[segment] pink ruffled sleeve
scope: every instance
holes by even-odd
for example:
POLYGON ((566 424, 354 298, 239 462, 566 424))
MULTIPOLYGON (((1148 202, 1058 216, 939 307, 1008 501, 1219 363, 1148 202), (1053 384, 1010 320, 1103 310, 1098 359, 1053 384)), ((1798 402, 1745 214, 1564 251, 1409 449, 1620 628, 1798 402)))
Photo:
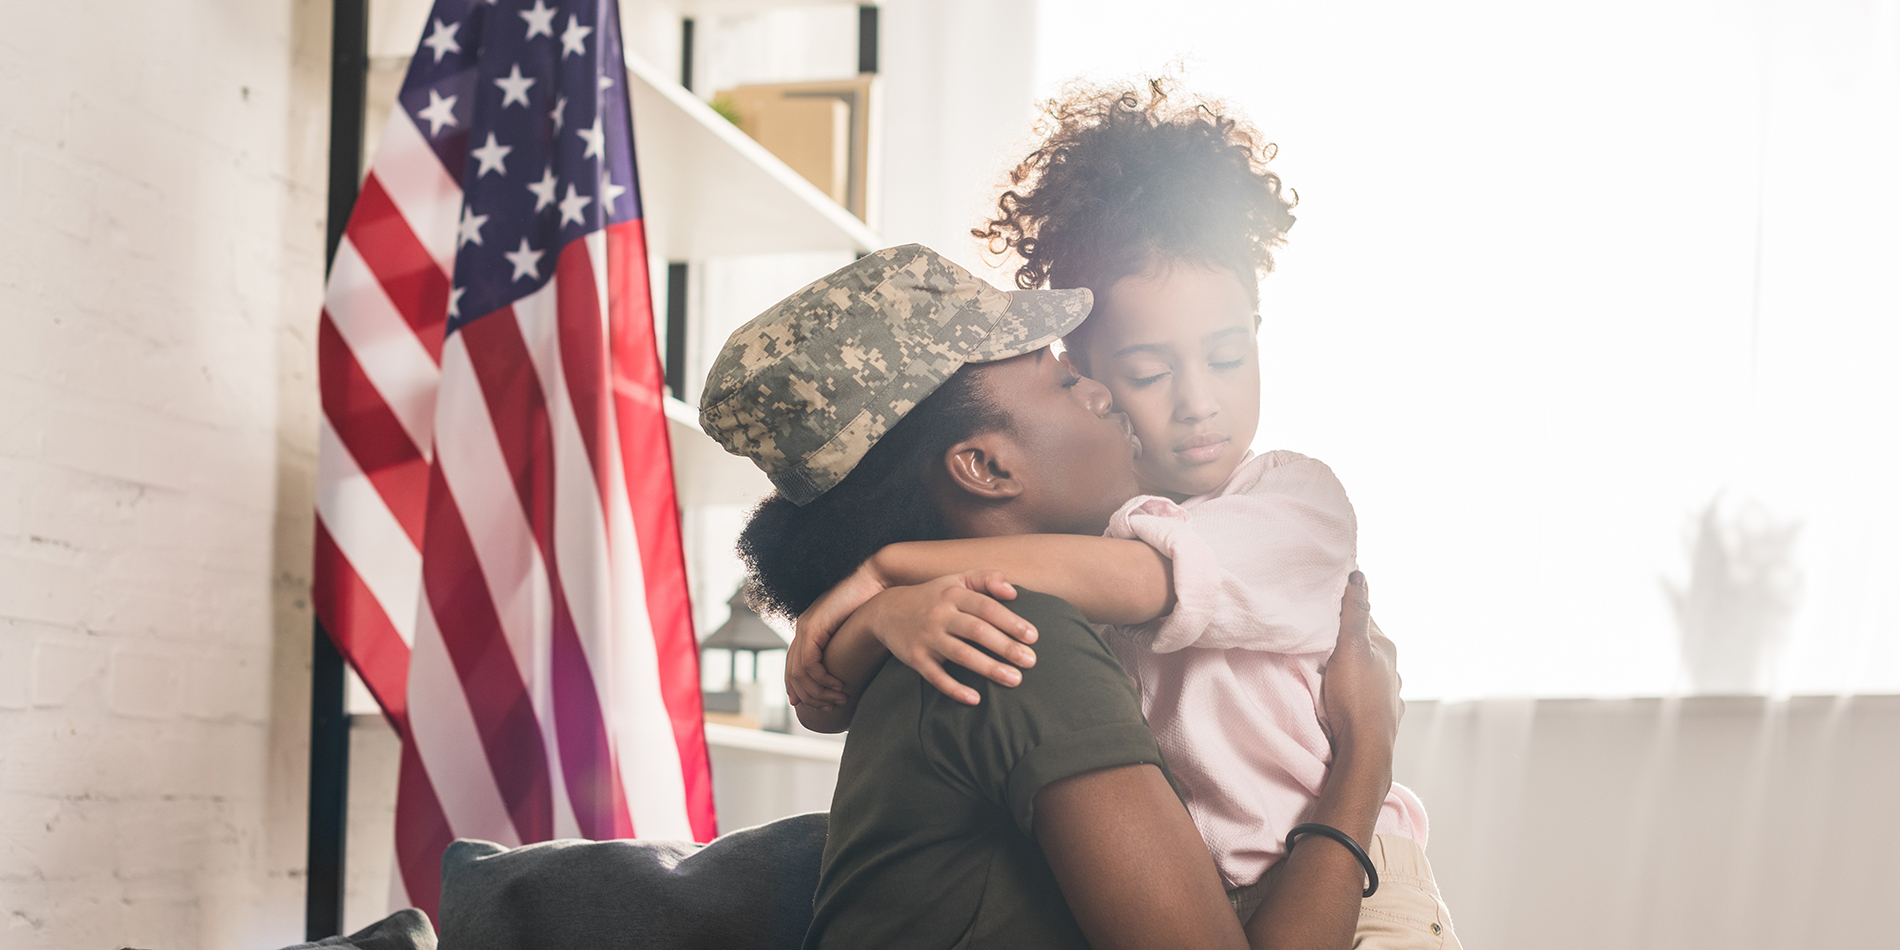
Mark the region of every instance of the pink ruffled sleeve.
POLYGON ((1290 452, 1274 452, 1248 460, 1223 489, 1180 505, 1154 495, 1132 498, 1113 516, 1106 536, 1141 540, 1171 559, 1177 607, 1171 614, 1129 631, 1159 654, 1188 647, 1249 649, 1288 654, 1330 652, 1337 637, 1340 603, 1349 573, 1356 568, 1356 518, 1344 490, 1329 468, 1316 460, 1290 452))

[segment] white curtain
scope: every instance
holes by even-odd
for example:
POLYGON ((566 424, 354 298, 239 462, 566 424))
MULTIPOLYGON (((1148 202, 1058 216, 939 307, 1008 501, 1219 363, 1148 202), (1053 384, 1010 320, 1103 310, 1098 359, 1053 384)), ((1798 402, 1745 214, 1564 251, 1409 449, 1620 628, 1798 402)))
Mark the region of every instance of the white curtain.
POLYGON ((1068 76, 1153 72, 1184 56, 1188 86, 1235 102, 1282 148, 1274 165, 1303 199, 1278 271, 1263 282, 1265 408, 1258 446, 1300 449, 1333 463, 1360 509, 1362 553, 1381 621, 1404 645, 1407 682, 1417 696, 1654 695, 1702 690, 1789 693, 1900 690, 1900 383, 1900 4, 1892 0, 1597 0, 1563 3, 1377 0, 1352 4, 1186 0, 1163 8, 1130 0, 1041 0, 1038 39, 1044 93, 1068 76))
POLYGON ((1431 817, 1430 859, 1465 946, 1527 950, 1761 950, 1817 947, 1892 947, 1898 942, 1890 909, 1899 879, 1900 827, 1891 819, 1900 790, 1900 695, 1791 699, 1697 697, 1669 700, 1488 700, 1453 704, 1415 703, 1409 708, 1394 774, 1421 795, 1431 817))

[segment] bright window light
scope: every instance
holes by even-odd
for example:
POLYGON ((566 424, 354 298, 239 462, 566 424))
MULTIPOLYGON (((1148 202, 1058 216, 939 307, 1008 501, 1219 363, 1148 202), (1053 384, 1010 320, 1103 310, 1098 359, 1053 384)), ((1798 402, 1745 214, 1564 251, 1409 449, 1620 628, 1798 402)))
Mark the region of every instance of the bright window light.
POLYGON ((1070 76, 1131 76, 1183 60, 1187 88, 1228 98, 1281 147, 1274 165, 1302 202, 1278 271, 1263 282, 1265 410, 1257 446, 1299 449, 1332 463, 1355 500, 1377 617, 1400 644, 1408 694, 1421 697, 1719 692, 1826 693, 1900 690, 1900 4, 1728 3, 1656 0, 1554 4, 1181 2, 1041 0, 1038 77, 1045 95, 1070 76))

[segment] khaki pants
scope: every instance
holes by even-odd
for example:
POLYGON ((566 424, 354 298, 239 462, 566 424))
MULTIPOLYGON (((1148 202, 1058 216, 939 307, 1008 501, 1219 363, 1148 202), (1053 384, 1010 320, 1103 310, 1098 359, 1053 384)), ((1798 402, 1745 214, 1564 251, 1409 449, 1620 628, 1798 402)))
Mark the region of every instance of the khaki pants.
MULTIPOLYGON (((1441 897, 1424 850, 1408 837, 1377 834, 1367 852, 1378 872, 1381 884, 1373 896, 1363 899, 1353 945, 1356 950, 1462 950, 1448 910, 1441 897)), ((1244 925, 1251 917, 1283 865, 1275 865, 1257 884, 1228 891, 1231 902, 1244 925)))

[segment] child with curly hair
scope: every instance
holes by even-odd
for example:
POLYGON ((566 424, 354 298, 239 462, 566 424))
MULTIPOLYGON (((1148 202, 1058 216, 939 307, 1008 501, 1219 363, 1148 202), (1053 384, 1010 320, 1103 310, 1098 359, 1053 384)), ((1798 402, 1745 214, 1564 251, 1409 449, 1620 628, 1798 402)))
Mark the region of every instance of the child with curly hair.
MULTIPOLYGON (((1273 897, 1274 872, 1292 848, 1321 835, 1300 832, 1334 758, 1352 738, 1335 734, 1323 720, 1320 675, 1337 635, 1341 599, 1356 568, 1356 518, 1342 486, 1324 463, 1292 452, 1250 452, 1259 419, 1258 285, 1291 224, 1294 199, 1266 166, 1275 148, 1218 101, 1176 98, 1166 82, 1133 89, 1075 86, 1047 108, 1043 141, 1012 172, 994 219, 974 232, 993 252, 1018 254, 1017 286, 1090 289, 1095 308, 1064 344, 1077 371, 1106 385, 1143 446, 1134 464, 1142 492, 1115 515, 1105 538, 1043 534, 888 545, 804 613, 788 664, 788 686, 803 722, 815 728, 844 728, 853 701, 822 665, 834 630, 875 593, 894 586, 919 585, 915 611, 855 626, 950 695, 974 703, 976 693, 942 668, 946 661, 1010 686, 1032 662, 1035 631, 996 601, 1014 598, 1014 583, 1064 598, 1109 632, 1116 654, 1139 687, 1144 712, 1244 922, 1273 897)), ((1428 821, 1417 796, 1394 782, 1374 826, 1337 830, 1361 847, 1378 882, 1362 903, 1354 947, 1458 947, 1424 851, 1428 821)))

